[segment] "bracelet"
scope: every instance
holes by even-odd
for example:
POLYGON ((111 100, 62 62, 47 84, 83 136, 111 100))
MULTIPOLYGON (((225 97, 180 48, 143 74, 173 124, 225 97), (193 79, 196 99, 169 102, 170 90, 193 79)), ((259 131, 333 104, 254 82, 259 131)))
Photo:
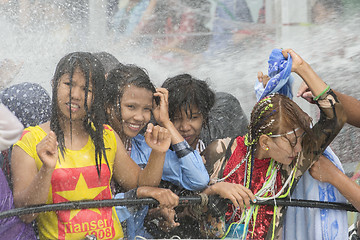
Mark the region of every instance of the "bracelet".
POLYGON ((316 101, 330 89, 330 85, 327 85, 327 86, 324 91, 319 94, 319 95, 314 98, 315 102, 316 101))
POLYGON ((176 144, 172 145, 172 148, 175 152, 178 158, 181 158, 187 155, 193 151, 189 144, 185 140, 176 144))
POLYGON ((190 148, 190 146, 187 142, 186 140, 183 141, 176 144, 172 145, 172 147, 175 152, 180 151, 187 148, 190 148))

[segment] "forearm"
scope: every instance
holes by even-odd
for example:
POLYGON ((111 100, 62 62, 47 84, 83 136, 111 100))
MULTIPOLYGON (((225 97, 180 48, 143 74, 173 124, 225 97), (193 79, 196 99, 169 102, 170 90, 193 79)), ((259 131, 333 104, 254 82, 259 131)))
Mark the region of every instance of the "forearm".
POLYGON ((167 121, 169 122, 164 123, 164 127, 168 130, 171 136, 171 144, 173 145, 181 142, 185 140, 175 127, 171 121, 167 121))
MULTIPOLYGON (((15 207, 24 207, 32 205, 43 204, 47 202, 49 191, 51 183, 51 178, 53 170, 48 170, 43 167, 41 167, 38 173, 28 187, 20 191, 16 191, 16 188, 14 188, 14 203, 15 207)), ((37 214, 33 214, 31 215, 27 215, 20 218, 25 222, 29 223, 36 218, 37 214)))
POLYGON ((337 96, 339 100, 342 104, 345 112, 347 116, 347 123, 348 123, 356 127, 360 127, 360 111, 357 110, 360 109, 360 102, 359 100, 355 98, 341 93, 336 91, 333 92, 337 95, 337 96))
POLYGON ((154 186, 154 187, 158 186, 161 180, 162 175, 165 156, 165 152, 161 152, 153 150, 152 151, 150 155, 149 160, 146 166, 139 174, 138 186, 154 186))
POLYGON ((332 175, 333 176, 329 182, 331 184, 336 187, 343 196, 359 211, 360 211, 360 186, 350 179, 343 173, 339 170, 337 168, 337 172, 332 175))
POLYGON ((209 186, 201 193, 203 193, 209 196, 211 195, 215 195, 218 194, 217 191, 216 186, 217 188, 217 184, 216 183, 214 184, 209 186))
POLYGON ((318 96, 327 88, 327 84, 320 78, 308 63, 304 62, 303 62, 296 71, 296 72, 306 83, 312 92, 314 96, 318 96))

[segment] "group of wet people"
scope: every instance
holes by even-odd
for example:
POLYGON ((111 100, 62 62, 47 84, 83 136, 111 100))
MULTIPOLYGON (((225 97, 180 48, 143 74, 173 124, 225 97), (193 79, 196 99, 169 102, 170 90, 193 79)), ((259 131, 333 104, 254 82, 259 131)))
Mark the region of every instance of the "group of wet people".
MULTIPOLYGON (((8 239, 37 239, 31 226, 26 224, 36 221, 36 229, 39 239, 100 239, 169 238, 176 236, 183 238, 208 238, 285 239, 290 238, 284 226, 287 208, 283 206, 260 206, 255 203, 265 200, 290 197, 301 177, 309 170, 314 179, 331 184, 359 210, 360 206, 359 186, 353 182, 326 157, 322 154, 346 122, 357 125, 360 119, 355 109, 360 104, 358 100, 332 90, 314 71, 309 64, 291 49, 280 51, 285 61, 291 59, 291 70, 301 77, 305 84, 298 94, 320 106, 320 119, 314 126, 310 117, 293 101, 285 95, 273 92, 261 98, 254 106, 249 123, 239 115, 243 114, 239 103, 225 104, 232 108, 221 111, 221 98, 225 95, 213 92, 206 81, 200 80, 189 74, 182 74, 166 79, 160 88, 155 88, 145 69, 134 65, 123 65, 115 59, 109 60, 104 53, 75 52, 66 55, 58 62, 52 81, 52 101, 48 96, 43 99, 35 94, 33 99, 26 98, 31 94, 24 93, 29 114, 23 118, 17 113, 23 113, 21 101, 12 105, 7 103, 17 101, 12 94, 6 94, 13 86, 2 92, 0 144, 5 166, 11 165, 11 171, 1 172, 1 212, 16 207, 84 200, 153 198, 160 202, 158 206, 113 207, 54 211, 1 219, 0 234, 8 239), (213 204, 179 206, 179 196, 196 195, 213 204), (12 191, 6 181, 5 175, 10 176, 12 191), (214 119, 214 108, 220 112, 218 119, 214 119), (222 125, 231 130, 216 130, 222 125), (227 126, 226 121, 233 122, 235 126, 227 126), (243 125, 246 121, 247 129, 241 129, 243 125), (230 204, 221 199, 231 200, 230 204), (233 113, 240 108, 239 114, 233 113)), ((37 85, 26 83, 25 91, 31 92, 37 85)), ((268 77, 261 75, 260 79, 266 87, 268 77)))

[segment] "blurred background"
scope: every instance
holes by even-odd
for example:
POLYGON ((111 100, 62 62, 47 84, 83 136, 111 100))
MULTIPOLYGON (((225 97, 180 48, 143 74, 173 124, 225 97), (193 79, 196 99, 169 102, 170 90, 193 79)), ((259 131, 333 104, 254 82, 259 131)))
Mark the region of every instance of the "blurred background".
MULTIPOLYGON (((273 48, 292 48, 311 64, 316 71, 333 88, 360 100, 360 86, 357 81, 360 70, 360 0, 167 0, 0 0, 0 88, 24 81, 40 83, 50 92, 50 81, 57 63, 66 53, 74 51, 109 52, 118 58, 121 63, 133 63, 146 68, 153 82, 158 86, 168 77, 187 72, 201 79, 207 79, 214 90, 228 92, 238 98, 248 117, 255 102, 254 85, 258 70, 267 73, 267 60, 273 48)), ((342 162, 347 174, 355 180, 359 180, 360 130, 346 125, 331 146, 342 162)), ((318 115, 317 106, 311 106, 301 99, 294 100, 317 121, 318 115)), ((301 81, 296 79, 294 89, 295 93, 301 81)))

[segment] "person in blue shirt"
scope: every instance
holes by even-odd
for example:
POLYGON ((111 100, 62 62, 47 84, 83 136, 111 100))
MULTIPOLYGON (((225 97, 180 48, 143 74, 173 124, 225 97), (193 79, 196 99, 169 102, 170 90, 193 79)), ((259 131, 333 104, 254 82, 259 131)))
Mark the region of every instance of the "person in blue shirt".
MULTIPOLYGON (((200 154, 192 148, 178 131, 170 120, 168 112, 168 94, 166 89, 155 89, 146 72, 142 69, 134 65, 127 65, 117 67, 110 72, 107 78, 106 87, 106 107, 108 122, 119 135, 133 160, 141 167, 145 167, 147 163, 152 150, 146 143, 143 136, 140 132, 150 121, 152 112, 158 124, 168 129, 171 134, 171 148, 167 151, 164 164, 162 180, 169 182, 181 188, 192 191, 199 191, 205 189, 209 181, 209 177, 200 154)), ((140 209, 118 208, 120 220, 127 218, 127 228, 128 238, 132 238, 138 235, 145 237, 149 237, 143 227, 143 223, 148 209, 146 207, 140 209), (129 224, 129 222, 133 222, 136 226, 129 224)), ((158 196, 160 196, 159 191, 163 191, 168 195, 167 199, 174 199, 176 195, 171 192, 167 189, 155 188, 143 190, 147 187, 136 188, 136 193, 120 193, 115 197, 139 197, 140 191, 145 191, 149 197, 153 197, 159 201, 158 196)), ((166 217, 174 228, 179 225, 173 219, 175 214, 172 208, 161 209, 167 212, 166 217)), ((142 193, 140 197, 146 197, 142 193)))

